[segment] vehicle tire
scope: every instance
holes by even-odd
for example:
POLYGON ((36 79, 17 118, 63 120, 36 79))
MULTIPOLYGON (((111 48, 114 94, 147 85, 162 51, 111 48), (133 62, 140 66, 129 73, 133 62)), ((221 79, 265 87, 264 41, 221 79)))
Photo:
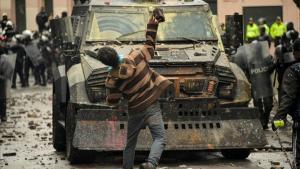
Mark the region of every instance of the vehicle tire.
POLYGON ((75 116, 77 110, 76 109, 75 105, 69 103, 67 107, 66 118, 66 154, 67 158, 71 164, 88 163, 94 161, 94 156, 92 155, 92 151, 86 151, 80 150, 73 146, 73 139, 76 125, 76 121, 75 116))
POLYGON ((248 158, 249 154, 250 156, 251 150, 249 149, 230 149, 226 150, 221 150, 221 153, 225 158, 230 159, 239 159, 239 160, 248 158))
POLYGON ((65 143, 66 145, 65 137, 66 139, 65 133, 65 129, 59 123, 59 113, 61 113, 58 105, 56 100, 55 93, 53 93, 52 110, 52 126, 53 142, 53 146, 56 150, 57 151, 64 151, 65 149, 65 143))

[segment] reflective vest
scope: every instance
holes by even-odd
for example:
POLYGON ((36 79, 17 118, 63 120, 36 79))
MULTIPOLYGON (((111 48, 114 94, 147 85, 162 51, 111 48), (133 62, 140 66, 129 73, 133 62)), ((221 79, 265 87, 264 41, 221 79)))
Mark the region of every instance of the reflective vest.
POLYGON ((277 37, 282 37, 283 35, 286 31, 286 27, 283 23, 277 24, 276 22, 274 23, 273 23, 270 30, 270 34, 273 39, 275 39, 277 37))
POLYGON ((268 36, 270 32, 269 33, 270 30, 268 25, 266 24, 262 25, 265 27, 265 31, 268 36))
POLYGON ((251 38, 257 38, 260 34, 258 26, 254 23, 253 23, 252 27, 249 23, 247 26, 246 33, 246 39, 251 38))

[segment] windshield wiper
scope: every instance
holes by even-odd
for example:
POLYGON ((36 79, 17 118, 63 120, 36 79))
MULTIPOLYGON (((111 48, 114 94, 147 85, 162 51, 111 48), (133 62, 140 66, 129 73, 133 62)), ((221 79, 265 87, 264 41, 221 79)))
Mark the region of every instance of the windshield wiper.
POLYGON ((122 45, 123 43, 116 39, 112 39, 114 40, 100 40, 86 41, 88 43, 109 43, 118 45, 122 45))
POLYGON ((133 32, 125 34, 124 34, 116 38, 117 40, 121 40, 123 38, 127 36, 131 36, 141 32, 145 32, 147 30, 140 30, 138 31, 133 32))
POLYGON ((198 41, 198 40, 186 37, 176 37, 176 39, 182 39, 191 41, 196 43, 200 43, 200 41, 198 41))

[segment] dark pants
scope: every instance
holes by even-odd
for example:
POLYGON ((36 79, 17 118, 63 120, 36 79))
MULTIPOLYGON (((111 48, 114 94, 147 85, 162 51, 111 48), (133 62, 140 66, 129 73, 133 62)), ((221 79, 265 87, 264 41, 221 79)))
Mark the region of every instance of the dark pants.
POLYGON ((274 46, 275 48, 279 45, 281 44, 281 37, 275 37, 274 42, 274 46))
POLYGON ((21 82, 22 87, 25 87, 25 79, 23 71, 23 63, 17 63, 15 67, 15 68, 12 81, 12 86, 16 87, 14 86, 16 86, 16 83, 17 73, 19 77, 21 82))
POLYGON ((248 38, 247 41, 249 43, 251 43, 255 40, 257 40, 257 38, 248 38))
POLYGON ((52 83, 53 79, 52 68, 53 67, 49 66, 47 68, 47 77, 48 83, 52 83))
POLYGON ((35 82, 37 85, 37 76, 35 70, 35 68, 33 64, 29 58, 26 58, 25 61, 25 76, 24 78, 26 87, 27 86, 29 86, 29 74, 31 68, 33 75, 34 73, 35 82))
POLYGON ((6 117, 6 80, 0 80, 0 115, 1 119, 7 118, 6 117))
POLYGON ((153 139, 153 143, 147 161, 151 163, 155 166, 157 166, 161 156, 166 144, 166 135, 163 122, 162 117, 160 106, 158 102, 157 102, 148 107, 144 112, 129 112, 128 126, 127 131, 127 143, 124 151, 123 152, 123 169, 133 169, 134 164, 135 150, 139 133, 142 128, 146 126, 149 128, 153 139))
POLYGON ((271 96, 272 97, 267 97, 260 99, 254 100, 254 103, 255 107, 258 107, 260 114, 260 120, 262 125, 264 129, 267 129, 268 127, 269 120, 271 109, 272 111, 273 105, 273 97, 271 96))
POLYGON ((293 145, 293 150, 294 162, 293 160, 295 167, 296 165, 296 169, 300 169, 300 129, 299 122, 295 121, 294 120, 293 129, 293 135, 292 139, 293 145))
POLYGON ((46 73, 45 75, 46 68, 45 64, 40 64, 36 67, 35 71, 37 83, 41 85, 46 85, 46 73))

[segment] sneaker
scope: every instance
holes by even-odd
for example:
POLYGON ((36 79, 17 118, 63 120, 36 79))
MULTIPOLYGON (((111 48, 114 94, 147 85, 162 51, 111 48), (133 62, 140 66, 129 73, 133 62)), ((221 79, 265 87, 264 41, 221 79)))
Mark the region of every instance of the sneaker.
POLYGON ((139 168, 140 169, 155 169, 155 168, 152 163, 148 162, 144 163, 142 163, 139 168))

